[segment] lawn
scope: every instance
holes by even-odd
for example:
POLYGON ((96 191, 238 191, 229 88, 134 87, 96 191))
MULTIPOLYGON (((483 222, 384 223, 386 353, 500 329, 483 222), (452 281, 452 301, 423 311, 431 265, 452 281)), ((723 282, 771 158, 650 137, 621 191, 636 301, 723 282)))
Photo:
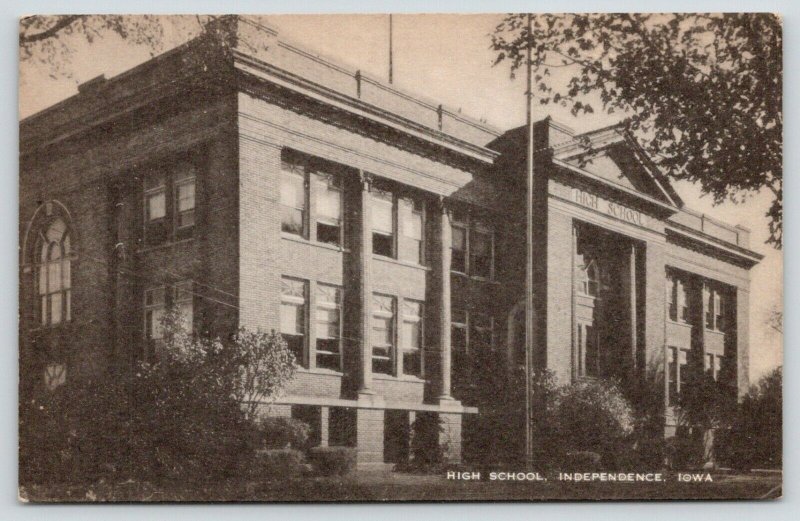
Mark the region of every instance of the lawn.
POLYGON ((103 482, 90 485, 34 485, 20 489, 20 499, 36 502, 100 502, 135 501, 158 502, 193 501, 257 501, 270 502, 319 501, 328 502, 351 501, 465 501, 624 500, 712 499, 764 499, 782 497, 782 475, 777 472, 767 473, 712 473, 713 482, 679 482, 675 473, 664 474, 664 482, 652 483, 567 482, 554 481, 538 482, 452 481, 441 475, 421 475, 398 473, 362 473, 340 478, 310 478, 264 483, 247 482, 232 480, 210 484, 125 482, 112 484, 103 482))

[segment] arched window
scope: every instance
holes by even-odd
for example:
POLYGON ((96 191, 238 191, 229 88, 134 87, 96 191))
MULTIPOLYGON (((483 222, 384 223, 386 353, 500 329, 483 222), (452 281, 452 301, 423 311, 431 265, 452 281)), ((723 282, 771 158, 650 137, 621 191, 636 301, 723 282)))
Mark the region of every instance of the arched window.
POLYGON ((40 324, 46 326, 59 324, 71 320, 71 287, 70 238, 68 229, 64 221, 60 218, 55 218, 37 239, 36 253, 37 257, 36 274, 36 282, 38 299, 37 312, 40 324))

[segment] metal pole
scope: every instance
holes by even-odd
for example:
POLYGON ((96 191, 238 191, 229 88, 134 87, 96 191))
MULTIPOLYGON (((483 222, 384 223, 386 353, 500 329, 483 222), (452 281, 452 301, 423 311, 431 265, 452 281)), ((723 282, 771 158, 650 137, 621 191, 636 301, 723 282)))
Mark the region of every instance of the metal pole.
POLYGON ((525 310, 526 314, 525 331, 525 408, 525 453, 526 463, 530 469, 533 463, 532 414, 532 377, 534 334, 533 285, 533 203, 534 177, 534 149, 532 103, 533 99, 532 80, 532 16, 529 12, 527 19, 527 59, 526 63, 527 79, 526 104, 528 140, 527 159, 526 247, 526 289, 525 310))
POLYGON ((392 14, 389 14, 389 73, 388 80, 390 84, 393 83, 393 21, 392 14))

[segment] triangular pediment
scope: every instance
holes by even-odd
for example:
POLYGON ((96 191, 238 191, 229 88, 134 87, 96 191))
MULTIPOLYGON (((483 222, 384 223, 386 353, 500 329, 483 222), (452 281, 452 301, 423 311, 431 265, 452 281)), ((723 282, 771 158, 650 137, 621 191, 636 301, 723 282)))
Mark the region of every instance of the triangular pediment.
POLYGON ((613 188, 618 188, 630 193, 635 193, 671 206, 681 207, 683 203, 668 181, 633 138, 617 127, 611 127, 598 131, 576 135, 562 145, 554 147, 554 162, 558 165, 567 168, 574 173, 582 173, 613 188))

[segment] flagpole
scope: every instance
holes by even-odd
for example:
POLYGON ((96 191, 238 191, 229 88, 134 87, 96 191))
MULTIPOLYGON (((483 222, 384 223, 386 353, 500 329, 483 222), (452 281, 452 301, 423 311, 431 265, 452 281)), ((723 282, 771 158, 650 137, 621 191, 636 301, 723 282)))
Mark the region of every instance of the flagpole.
POLYGON ((526 465, 531 469, 533 462, 532 404, 532 383, 534 316, 533 303, 533 203, 534 177, 534 148, 532 104, 533 100, 532 79, 532 14, 528 13, 527 18, 527 58, 526 62, 527 80, 526 100, 527 128, 527 166, 526 243, 527 249, 526 253, 525 318, 525 451, 526 465))
POLYGON ((389 68, 388 81, 390 84, 393 83, 393 21, 392 14, 389 14, 389 68))

